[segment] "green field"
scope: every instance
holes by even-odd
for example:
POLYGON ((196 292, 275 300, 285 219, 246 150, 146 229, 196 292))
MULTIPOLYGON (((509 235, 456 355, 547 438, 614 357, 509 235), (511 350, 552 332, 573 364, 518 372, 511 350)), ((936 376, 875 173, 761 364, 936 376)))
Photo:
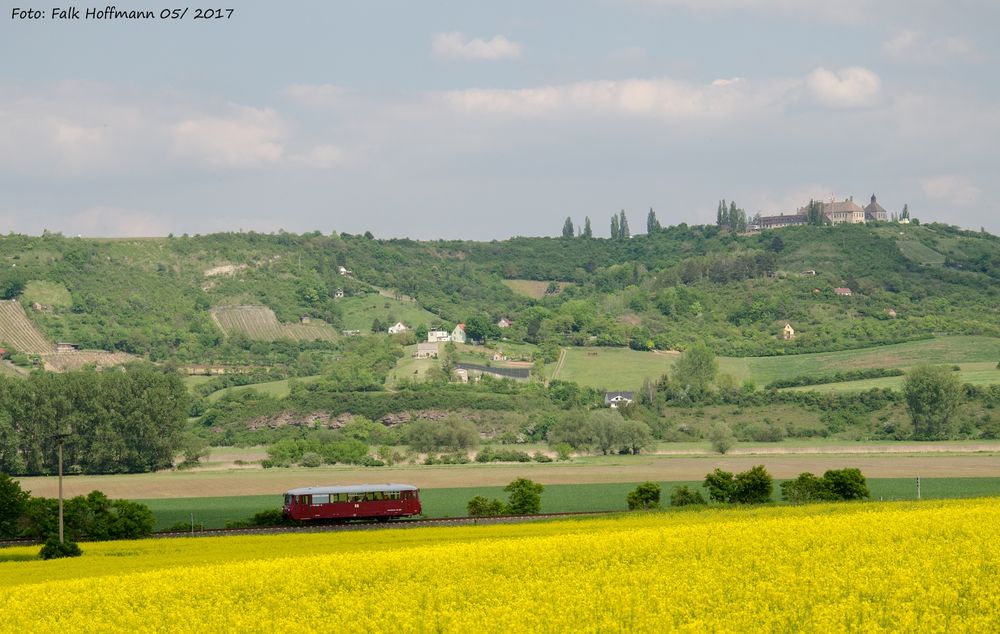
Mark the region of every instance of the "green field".
MULTIPOLYGON (((791 388, 786 389, 797 391, 832 391, 836 392, 855 391, 863 391, 876 388, 901 390, 905 379, 904 376, 880 378, 791 388)), ((962 384, 989 385, 1000 384, 1000 371, 993 362, 983 362, 981 363, 973 363, 959 364, 962 369, 956 374, 962 384)))
MULTIPOLYGON (((980 336, 949 336, 879 347, 825 353, 745 358, 719 357, 720 372, 732 375, 739 381, 751 379, 760 387, 776 379, 868 368, 906 368, 925 363, 962 365, 962 380, 975 383, 1000 383, 1000 373, 995 367, 1000 357, 1000 339, 980 336)), ((572 381, 588 386, 605 389, 638 389, 646 378, 654 379, 670 371, 677 356, 663 353, 633 351, 628 349, 594 348, 566 348, 566 359, 558 373, 550 378, 572 381)), ((856 382, 862 387, 850 387, 844 389, 866 389, 864 385, 878 386, 883 379, 856 382)), ((550 372, 557 364, 549 364, 550 372)))
POLYGON ((897 244, 901 253, 909 259, 921 264, 932 266, 940 266, 944 264, 945 256, 920 242, 915 240, 898 240, 897 244))
POLYGON ((441 322, 441 318, 421 308, 418 304, 376 294, 370 294, 361 296, 349 297, 338 300, 337 304, 343 312, 342 324, 344 329, 351 330, 359 330, 364 334, 370 333, 373 322, 377 318, 384 324, 386 329, 399 320, 411 328, 421 325, 430 326, 441 322))
POLYGON ((23 298, 28 304, 35 303, 50 306, 67 307, 72 304, 72 298, 69 291, 63 284, 38 280, 33 280, 27 283, 23 292, 23 298))
MULTIPOLYGON (((534 299, 542 299, 545 295, 550 283, 546 281, 519 279, 506 279, 502 282, 515 293, 524 296, 534 299)), ((567 282, 556 282, 558 289, 556 294, 572 284, 567 282)))
MULTIPOLYGON (((153 499, 139 501, 150 507, 157 520, 156 529, 160 530, 178 523, 193 521, 208 528, 220 528, 229 520, 248 518, 257 512, 280 507, 282 500, 281 495, 256 495, 235 497, 153 499)), ((619 511, 627 510, 626 496, 638 483, 611 483, 547 485, 542 496, 542 512, 619 511)), ((466 516, 466 503, 473 496, 480 495, 490 498, 507 499, 502 487, 473 487, 469 488, 423 489, 421 495, 425 515, 432 518, 466 516)), ((1000 496, 1000 478, 923 478, 921 482, 921 497, 925 499, 1000 496)), ((909 478, 868 479, 872 500, 916 500, 916 480, 909 478)), ((669 493, 677 486, 684 485, 701 490, 701 481, 660 482, 663 492, 663 502, 669 505, 669 493)), ((780 500, 780 490, 776 482, 774 498, 780 500)))
POLYGON ((283 398, 289 395, 290 391, 290 381, 298 381, 304 383, 311 383, 321 378, 318 374, 312 376, 298 377, 291 379, 287 379, 226 388, 211 393, 207 398, 209 402, 214 402, 221 398, 225 394, 243 392, 251 390, 279 398, 283 398))
POLYGON ((396 365, 388 374, 385 384, 387 388, 392 389, 402 380, 423 381, 426 377, 427 372, 438 365, 438 359, 430 358, 424 358, 418 359, 413 356, 417 347, 415 344, 404 348, 405 355, 399 359, 396 365))

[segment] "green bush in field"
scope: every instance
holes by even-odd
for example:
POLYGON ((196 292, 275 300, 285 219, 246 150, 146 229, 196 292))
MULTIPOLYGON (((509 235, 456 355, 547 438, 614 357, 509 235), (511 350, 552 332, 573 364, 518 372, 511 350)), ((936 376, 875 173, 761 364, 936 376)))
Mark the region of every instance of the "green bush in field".
POLYGON ((322 456, 318 453, 310 451, 304 453, 299 463, 303 467, 313 468, 322 466, 324 461, 322 456))
POLYGON ((691 490, 687 485, 683 485, 676 488, 671 495, 670 501, 670 505, 676 507, 694 505, 705 505, 706 501, 700 492, 696 490, 691 490))
POLYGON ((823 501, 857 500, 870 498, 870 494, 864 475, 856 468, 846 468, 838 470, 827 470, 821 478, 807 472, 801 473, 797 478, 781 483, 782 496, 785 500, 796 503, 823 501))
POLYGON ((735 474, 717 469, 706 475, 704 485, 709 491, 709 496, 713 501, 740 504, 760 504, 770 501, 773 488, 773 479, 762 464, 745 471, 735 474))
POLYGON ((493 516, 504 515, 507 511, 506 506, 500 499, 488 499, 483 496, 475 496, 468 501, 467 510, 468 515, 474 517, 493 516))
POLYGON ((509 492, 508 509, 511 514, 520 515, 536 514, 540 512, 541 506, 541 494, 544 489, 543 485, 524 478, 517 478, 505 487, 504 491, 509 492))
POLYGON ((78 544, 72 541, 68 541, 60 542, 57 537, 49 537, 45 542, 38 556, 44 560, 48 560, 60 558, 77 557, 83 554, 78 544))
POLYGON ((627 494, 627 502, 629 510, 635 510, 639 509, 644 510, 654 509, 660 507, 661 489, 660 485, 654 482, 646 482, 639 485, 633 490, 627 494))

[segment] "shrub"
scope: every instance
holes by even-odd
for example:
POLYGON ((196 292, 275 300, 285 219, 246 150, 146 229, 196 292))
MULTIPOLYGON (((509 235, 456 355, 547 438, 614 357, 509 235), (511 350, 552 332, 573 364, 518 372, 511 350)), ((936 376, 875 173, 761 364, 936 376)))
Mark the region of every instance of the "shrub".
POLYGON ((759 504, 769 502, 773 491, 773 479, 762 464, 737 474, 734 479, 734 488, 731 498, 731 502, 742 504, 759 504))
POLYGON ((827 484, 829 490, 835 499, 846 500, 867 499, 870 495, 865 478, 858 468, 846 468, 838 470, 829 470, 824 473, 823 479, 827 484))
POLYGON ((660 507, 661 489, 660 485, 654 482, 648 481, 639 485, 627 495, 627 502, 629 510, 641 509, 646 510, 660 507))
POLYGON ((676 488, 671 495, 670 502, 671 506, 705 505, 706 501, 700 492, 696 490, 691 490, 687 485, 683 485, 676 488))
POLYGON ((781 484, 782 497, 789 502, 800 503, 833 499, 825 481, 808 472, 803 472, 796 479, 786 481, 781 484))
POLYGON ((535 462, 542 463, 549 463, 553 462, 553 459, 547 455, 537 451, 533 458, 535 462))
POLYGON ((510 494, 509 497, 508 509, 511 514, 525 515, 538 513, 541 508, 541 494, 544 489, 543 485, 537 483, 525 478, 517 478, 503 489, 510 494))
POLYGON ((82 552, 78 544, 72 541, 68 541, 60 542, 57 537, 50 537, 45 542, 38 556, 44 560, 81 556, 82 552))
POLYGON ((468 501, 467 508, 467 512, 469 516, 475 517, 503 515, 506 509, 504 503, 498 499, 488 499, 482 496, 475 496, 468 501))
POLYGON ((571 459, 572 447, 567 443, 563 442, 561 443, 557 443, 554 447, 554 449, 557 453, 557 459, 560 461, 567 461, 571 459))
POLYGON ((476 454, 476 462, 480 463, 497 462, 531 462, 531 456, 523 451, 512 449, 495 448, 487 446, 476 454))
POLYGON ((323 458, 319 453, 308 451, 310 452, 305 452, 300 460, 300 464, 302 467, 315 468, 321 466, 323 463, 323 458))
POLYGON ((720 422, 713 426, 709 434, 709 440, 712 446, 713 450, 721 454, 725 454, 735 445, 736 439, 728 425, 724 423, 720 422))
POLYGON ((724 503, 730 501, 734 487, 734 474, 717 468, 714 471, 706 475, 703 486, 708 489, 709 497, 712 501, 724 503))
POLYGON ((827 470, 821 478, 807 472, 802 473, 794 480, 784 482, 781 486, 783 498, 791 502, 799 502, 866 499, 870 496, 865 478, 857 468, 846 468, 838 470, 827 470))
POLYGON ((710 499, 717 502, 724 502, 742 504, 758 504, 770 501, 773 488, 773 480, 762 464, 735 475, 717 468, 705 476, 704 485, 709 491, 710 499))

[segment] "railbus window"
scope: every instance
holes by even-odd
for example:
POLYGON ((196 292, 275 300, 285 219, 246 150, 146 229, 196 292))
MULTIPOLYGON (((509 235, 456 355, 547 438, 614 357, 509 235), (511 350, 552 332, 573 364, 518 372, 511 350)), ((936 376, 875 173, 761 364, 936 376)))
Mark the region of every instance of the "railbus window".
POLYGON ((314 494, 312 497, 312 505, 318 505, 325 504, 329 503, 330 496, 327 494, 314 494))

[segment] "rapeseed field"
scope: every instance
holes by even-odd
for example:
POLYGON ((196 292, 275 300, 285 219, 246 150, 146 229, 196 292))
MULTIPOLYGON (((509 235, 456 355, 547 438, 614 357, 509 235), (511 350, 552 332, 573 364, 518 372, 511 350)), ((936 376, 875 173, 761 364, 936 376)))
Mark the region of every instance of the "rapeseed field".
POLYGON ((450 632, 681 631, 698 632, 801 631, 1000 632, 1000 500, 965 500, 922 503, 874 503, 640 514, 613 518, 470 527, 83 544, 83 558, 53 561, 9 561, 28 549, 0 550, 0 605, 0 632, 339 631, 450 632))

